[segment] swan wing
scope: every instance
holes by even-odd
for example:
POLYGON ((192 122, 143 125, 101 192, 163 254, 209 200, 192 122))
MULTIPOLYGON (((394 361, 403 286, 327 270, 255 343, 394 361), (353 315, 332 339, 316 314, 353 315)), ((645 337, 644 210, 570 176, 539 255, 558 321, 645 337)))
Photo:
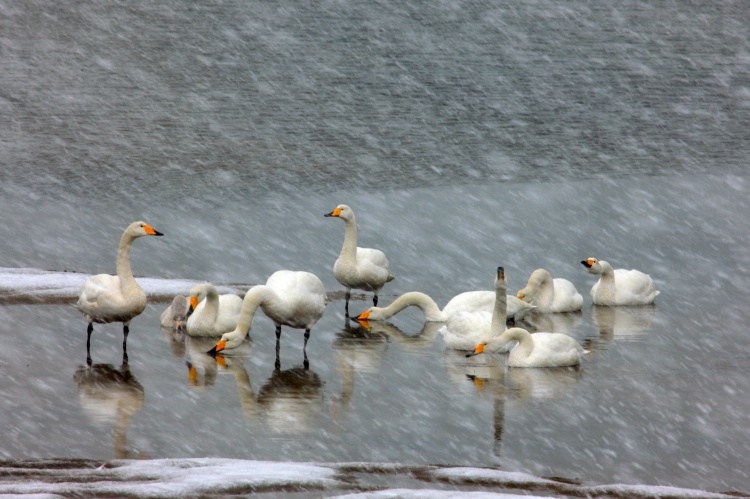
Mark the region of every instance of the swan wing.
POLYGON ((477 344, 484 338, 488 337, 491 332, 492 313, 482 311, 472 313, 464 312, 460 312, 453 315, 439 331, 443 336, 446 347, 458 350, 466 350, 473 351, 477 344))
POLYGON ((652 279, 649 275, 637 270, 616 269, 615 272, 615 280, 618 297, 618 302, 624 304, 642 304, 651 303, 658 294, 652 279))
POLYGON ((495 291, 468 291, 455 296, 443 307, 443 312, 449 317, 460 312, 472 313, 482 311, 491 313, 493 309, 495 300, 495 291))
POLYGON ((569 280, 561 278, 554 278, 553 283, 554 295, 551 312, 572 312, 581 310, 583 306, 583 297, 577 290, 574 284, 569 280))
POLYGON ((556 333, 539 332, 531 335, 533 342, 533 350, 526 358, 519 358, 513 355, 514 352, 520 352, 517 347, 511 353, 509 359, 509 363, 517 367, 558 367, 579 365, 583 349, 577 341, 573 338, 564 334, 556 333))

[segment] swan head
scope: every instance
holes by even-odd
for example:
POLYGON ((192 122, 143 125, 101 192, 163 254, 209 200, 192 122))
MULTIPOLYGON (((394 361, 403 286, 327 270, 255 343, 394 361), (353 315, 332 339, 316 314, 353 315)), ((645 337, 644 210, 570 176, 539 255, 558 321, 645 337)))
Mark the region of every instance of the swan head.
POLYGON ((155 230, 151 226, 146 223, 142 221, 138 221, 130 224, 124 232, 133 239, 144 236, 163 236, 164 234, 155 230))
POLYGON ((240 346, 247 335, 245 334, 241 334, 236 330, 229 332, 223 334, 215 347, 208 351, 207 354, 214 355, 225 350, 230 350, 240 346))
POLYGON ((171 305, 172 319, 175 323, 175 327, 179 330, 184 329, 186 319, 189 314, 189 308, 187 304, 187 300, 185 296, 181 294, 177 294, 174 298, 171 305))
POLYGON ((189 317, 195 310, 200 302, 206 298, 208 290, 208 284, 199 284, 191 288, 189 298, 189 303, 187 315, 189 317))
POLYGON ((495 281, 495 290, 507 289, 507 279, 504 271, 504 267, 498 266, 495 281))
POLYGON ((599 274, 603 273, 602 267, 598 259, 590 257, 586 260, 580 262, 587 268, 589 273, 594 274, 599 274))
POLYGON ((358 321, 366 321, 370 320, 375 321, 381 321, 387 319, 383 313, 383 309, 379 307, 371 307, 354 318, 358 321))
POLYGON ((487 342, 481 342, 483 343, 479 343, 475 348, 474 351, 466 354, 466 358, 470 357, 484 353, 484 350, 487 344, 487 342))
POLYGON ((340 204, 331 212, 324 215, 326 217, 337 217, 342 219, 346 221, 353 217, 353 210, 349 206, 344 204, 340 204))

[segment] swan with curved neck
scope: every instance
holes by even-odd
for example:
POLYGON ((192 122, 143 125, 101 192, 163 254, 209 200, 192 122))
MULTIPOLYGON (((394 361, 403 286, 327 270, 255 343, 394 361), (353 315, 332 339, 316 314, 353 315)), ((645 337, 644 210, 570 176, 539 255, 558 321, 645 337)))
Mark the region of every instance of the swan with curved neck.
POLYGON ((599 280, 593 286, 590 293, 592 301, 595 305, 617 306, 622 305, 644 305, 653 303, 660 292, 656 290, 653 280, 649 275, 637 270, 615 269, 607 262, 592 257, 581 262, 591 274, 600 275, 599 280))
POLYGON ((583 306, 583 298, 571 281, 561 278, 553 278, 549 271, 540 268, 535 270, 531 275, 525 287, 518 291, 517 298, 536 306, 535 312, 546 313, 559 313, 580 311, 583 306))
POLYGON ((90 364, 90 337, 93 330, 93 323, 100 323, 123 322, 123 343, 124 359, 126 359, 126 345, 130 321, 145 310, 147 302, 146 294, 136 281, 132 273, 130 259, 131 246, 136 239, 145 236, 163 236, 143 221, 138 221, 130 224, 125 230, 119 242, 117 256, 117 275, 101 274, 91 276, 82 284, 76 306, 84 315, 88 321, 87 334, 87 360, 90 364))
POLYGON ((207 353, 212 354, 238 347, 250 332, 255 314, 259 308, 276 324, 276 347, 278 353, 282 324, 297 329, 304 329, 305 347, 309 338, 311 328, 322 317, 326 304, 326 295, 322 281, 315 275, 307 272, 283 270, 276 272, 269 277, 265 285, 259 285, 249 289, 243 300, 239 321, 234 330, 223 334, 215 347, 207 353))
MULTIPOLYGON (((442 311, 430 296, 421 292, 408 292, 398 297, 389 305, 385 307, 371 307, 355 318, 359 320, 382 321, 387 320, 410 306, 415 306, 423 312, 425 321, 430 322, 446 322, 454 315, 460 313, 473 313, 483 311, 491 313, 495 306, 495 291, 471 291, 459 294, 450 300, 442 311)), ((524 302, 515 296, 506 295, 506 320, 519 320, 529 313, 536 306, 524 302)))
POLYGON ((162 328, 171 328, 179 331, 183 331, 185 327, 189 308, 188 298, 182 294, 178 294, 174 298, 172 302, 162 313, 160 317, 160 324, 162 328))
POLYGON ((559 333, 538 332, 533 334, 522 328, 515 327, 509 329, 496 337, 483 339, 467 357, 484 353, 503 351, 511 341, 518 341, 517 345, 511 350, 506 363, 512 367, 559 367, 579 365, 583 354, 587 353, 575 339, 569 336, 559 333))
POLYGON ((459 350, 473 350, 482 338, 501 334, 506 329, 507 283, 503 267, 498 267, 495 282, 495 300, 493 310, 491 314, 485 311, 472 312, 461 312, 453 315, 441 329, 446 347, 459 350))
POLYGON ((346 288, 346 300, 345 307, 346 315, 349 316, 349 304, 351 288, 374 292, 373 305, 377 307, 378 299, 378 294, 385 284, 395 278, 390 272, 390 265, 384 253, 377 249, 357 247, 357 233, 355 216, 353 211, 348 205, 340 204, 333 211, 324 215, 326 217, 336 217, 345 221, 345 236, 340 254, 333 267, 334 278, 346 288))
POLYGON ((195 285, 190 291, 189 308, 186 332, 192 336, 219 336, 236 328, 238 323, 243 301, 240 296, 233 294, 219 295, 217 289, 209 283, 195 285))

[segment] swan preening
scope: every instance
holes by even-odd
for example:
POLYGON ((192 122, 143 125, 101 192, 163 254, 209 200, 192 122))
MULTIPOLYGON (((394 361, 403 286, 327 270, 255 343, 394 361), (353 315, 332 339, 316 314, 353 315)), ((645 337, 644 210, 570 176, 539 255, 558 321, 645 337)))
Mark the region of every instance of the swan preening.
POLYGON ((123 322, 123 353, 126 360, 126 347, 130 321, 145 310, 147 302, 146 294, 136 281, 132 273, 130 261, 130 255, 131 247, 136 238, 147 236, 162 236, 163 234, 157 231, 143 221, 138 221, 130 224, 125 230, 120 240, 117 255, 117 275, 101 274, 91 276, 85 281, 80 290, 76 306, 85 316, 89 323, 87 330, 87 360, 90 365, 90 337, 93 330, 93 323, 123 322))
POLYGON ((506 363, 512 367, 555 367, 574 366, 580 364, 582 355, 586 352, 574 338, 560 333, 554 333, 540 332, 532 334, 522 328, 515 327, 509 329, 498 336, 483 339, 467 357, 487 352, 496 352, 503 351, 510 342, 517 341, 517 345, 511 350, 506 363))
MULTIPOLYGON (((412 305, 423 311, 425 322, 445 322, 458 313, 467 313, 486 312, 491 314, 494 308, 496 295, 495 291, 472 291, 462 293, 452 298, 442 310, 430 296, 421 292, 410 292, 402 294, 386 307, 371 307, 355 318, 359 320, 385 321, 412 305)), ((520 320, 535 308, 533 304, 526 303, 512 295, 506 295, 506 320, 520 320)))
POLYGON ((543 313, 560 313, 581 311, 583 304, 583 298, 571 281, 561 278, 552 278, 550 272, 542 268, 534 270, 531 275, 525 287, 518 291, 517 298, 536 306, 534 312, 543 313))
POLYGON ((215 347, 207 353, 211 354, 238 347, 249 333, 258 307, 276 324, 276 338, 277 360, 282 325, 304 330, 304 345, 306 346, 312 326, 322 317, 326 304, 326 296, 323 284, 317 276, 308 272, 282 270, 276 272, 269 277, 265 285, 255 286, 247 291, 243 301, 238 325, 233 331, 223 334, 215 347))
POLYGON ((591 289, 590 293, 593 304, 613 306, 624 305, 644 305, 654 303, 656 297, 660 292, 656 290, 653 280, 649 275, 637 270, 615 269, 607 262, 592 257, 580 262, 586 267, 589 273, 601 276, 591 289))
POLYGON ((340 254, 333 267, 334 276, 339 283, 346 287, 346 297, 345 310, 347 317, 350 313, 348 308, 351 289, 358 289, 374 292, 373 305, 378 306, 378 294, 385 284, 395 278, 390 272, 390 265, 384 253, 377 249, 357 247, 357 233, 355 216, 353 211, 349 206, 342 204, 323 216, 328 217, 336 217, 345 221, 345 236, 340 254))
POLYGON ((209 283, 195 285, 190 291, 189 308, 186 332, 192 336, 219 336, 236 328, 238 323, 243 302, 240 296, 233 294, 227 294, 219 295, 217 289, 209 283))
POLYGON ((174 329, 178 331, 183 331, 185 327, 188 313, 189 305, 188 298, 181 294, 179 294, 174 297, 172 302, 162 313, 160 317, 160 323, 162 328, 167 328, 174 329))
POLYGON ((482 339, 500 334, 506 329, 507 283, 504 268, 498 267, 495 280, 495 298, 492 314, 483 310, 472 312, 459 312, 449 318, 447 322, 440 330, 443 336, 446 347, 459 350, 473 350, 482 339))

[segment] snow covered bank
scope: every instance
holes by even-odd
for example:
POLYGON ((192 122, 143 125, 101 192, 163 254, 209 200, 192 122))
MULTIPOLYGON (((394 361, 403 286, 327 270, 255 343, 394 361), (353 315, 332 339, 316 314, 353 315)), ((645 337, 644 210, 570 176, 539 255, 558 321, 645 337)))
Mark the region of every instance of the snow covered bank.
POLYGON ((377 463, 305 463, 256 461, 214 458, 197 459, 118 460, 101 463, 83 460, 0 461, 0 494, 19 494, 41 497, 97 496, 143 498, 221 497, 229 494, 310 492, 319 491, 327 496, 353 498, 442 498, 467 497, 475 499, 492 498, 569 497, 730 499, 733 495, 661 486, 623 485, 586 486, 567 481, 545 479, 522 473, 480 468, 390 465, 377 463), (371 480, 386 474, 388 486, 382 486, 382 480, 371 480))

